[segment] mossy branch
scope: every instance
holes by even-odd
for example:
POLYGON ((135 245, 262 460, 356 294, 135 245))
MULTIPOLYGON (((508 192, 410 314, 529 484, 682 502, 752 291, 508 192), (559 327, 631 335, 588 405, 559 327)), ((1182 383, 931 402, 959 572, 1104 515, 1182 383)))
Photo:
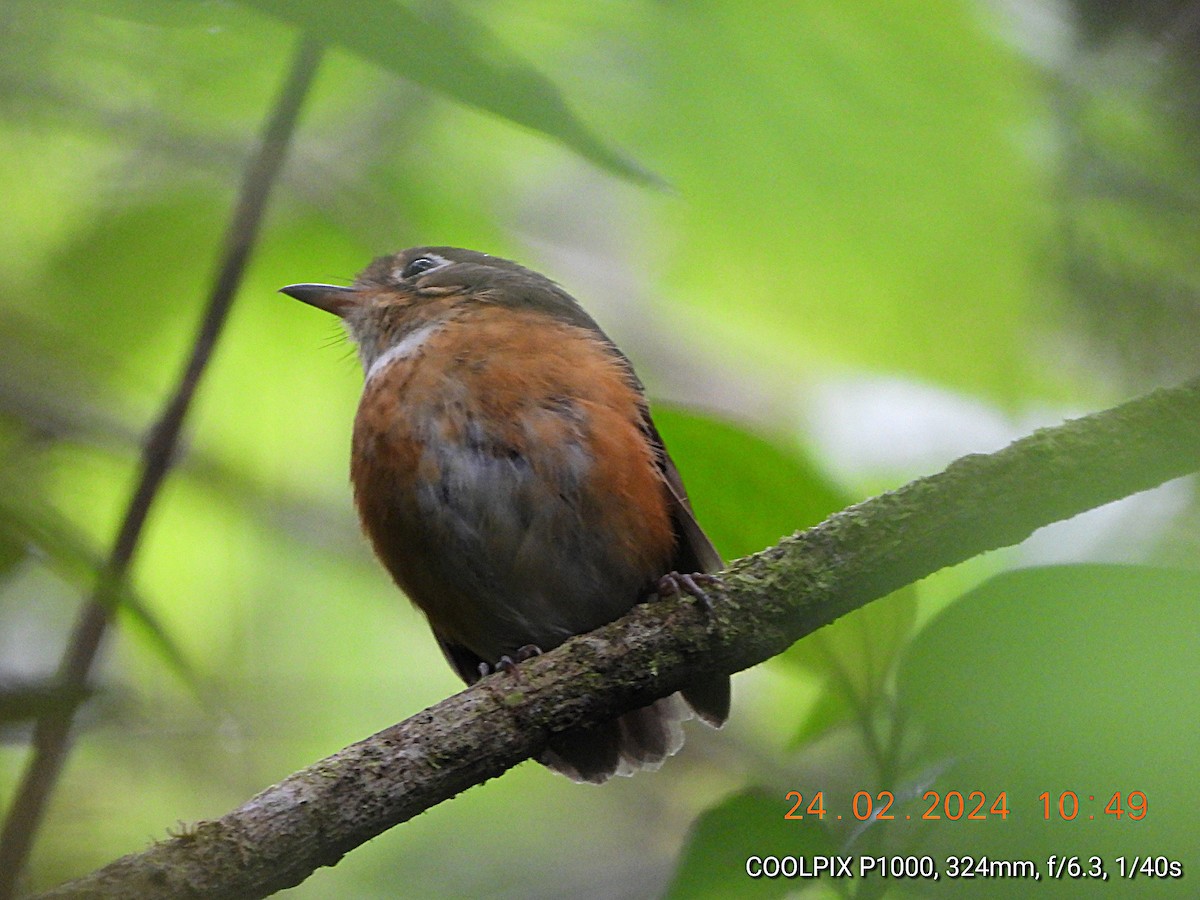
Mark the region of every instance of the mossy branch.
POLYGON ((288 777, 223 817, 119 860, 43 897, 261 897, 293 885, 385 830, 539 753, 551 734, 608 718, 675 691, 699 673, 736 672, 766 660, 824 624, 931 573, 989 550, 1017 543, 1038 528, 1200 469, 1200 379, 1054 428, 1040 430, 994 454, 964 456, 942 472, 854 506, 727 568, 708 612, 689 597, 640 605, 624 618, 521 665, 518 671, 494 675, 453 697, 288 777))

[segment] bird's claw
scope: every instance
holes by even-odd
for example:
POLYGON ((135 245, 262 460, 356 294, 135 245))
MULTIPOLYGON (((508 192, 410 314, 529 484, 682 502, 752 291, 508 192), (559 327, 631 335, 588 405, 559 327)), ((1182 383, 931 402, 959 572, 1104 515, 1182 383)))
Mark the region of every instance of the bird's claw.
POLYGON ((527 644, 517 649, 511 656, 506 654, 501 656, 494 666, 482 661, 478 665, 479 676, 484 677, 495 672, 515 672, 519 664, 542 654, 541 648, 533 644, 527 644))
POLYGON ((712 600, 700 585, 702 584, 710 586, 719 584, 719 580, 713 575, 706 573, 681 573, 673 571, 661 576, 656 585, 656 592, 660 598, 668 597, 686 593, 695 598, 708 614, 714 610, 712 600))

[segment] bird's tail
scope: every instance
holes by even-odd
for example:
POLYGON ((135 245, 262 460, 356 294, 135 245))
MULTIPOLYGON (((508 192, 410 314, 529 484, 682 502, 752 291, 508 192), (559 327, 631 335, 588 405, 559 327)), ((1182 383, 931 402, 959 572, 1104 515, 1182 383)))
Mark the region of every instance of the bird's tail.
POLYGON ((715 727, 723 724, 729 708, 729 679, 725 676, 687 688, 682 694, 676 694, 602 724, 575 730, 555 736, 539 759, 541 763, 579 782, 602 783, 614 775, 631 775, 638 770, 657 770, 665 759, 678 751, 684 742, 682 723, 696 714, 705 722, 715 727))

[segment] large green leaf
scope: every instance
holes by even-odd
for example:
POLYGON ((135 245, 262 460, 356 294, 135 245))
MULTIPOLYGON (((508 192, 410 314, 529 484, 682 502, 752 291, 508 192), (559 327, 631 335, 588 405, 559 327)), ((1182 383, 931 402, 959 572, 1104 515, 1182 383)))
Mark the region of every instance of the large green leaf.
POLYGON ((725 558, 730 559, 756 552, 777 542, 782 536, 816 523, 850 503, 845 494, 828 479, 798 445, 756 434, 739 425, 677 407, 655 404, 654 418, 687 486, 698 519, 725 558))
MULTIPOLYGON (((1182 860, 1190 871, 1200 864, 1200 833, 1194 813, 1200 803, 1195 767, 1200 725, 1200 573, 1138 566, 1076 565, 1014 571, 991 579, 946 609, 913 642, 899 671, 900 705, 929 758, 953 760, 953 767, 933 786, 935 790, 984 791, 991 799, 1006 790, 1010 816, 973 825, 941 819, 927 834, 929 852, 1045 860, 1050 854, 1104 857, 1115 878, 1116 857, 1149 854, 1182 860), (1130 792, 1143 792, 1150 811, 1141 822, 1103 812, 1117 791, 1128 806, 1130 792), (1081 812, 1070 822, 1057 814, 1061 794, 1075 792, 1081 812), (1050 796, 1051 820, 1044 819, 1043 791, 1050 796)), ((1167 880, 1144 879, 1123 886, 1121 896, 1163 896, 1184 886, 1167 880)), ((957 887, 970 896, 995 896, 995 887, 985 879, 957 887)), ((1093 896, 1079 883, 1055 888, 1072 896, 1093 896)))
POLYGON ((623 176, 645 181, 652 176, 598 137, 571 110, 556 85, 507 48, 503 40, 451 3, 402 4, 393 0, 344 0, 335 4, 324 0, 241 0, 246 4, 342 47, 409 80, 463 102, 556 138, 589 160, 623 176))

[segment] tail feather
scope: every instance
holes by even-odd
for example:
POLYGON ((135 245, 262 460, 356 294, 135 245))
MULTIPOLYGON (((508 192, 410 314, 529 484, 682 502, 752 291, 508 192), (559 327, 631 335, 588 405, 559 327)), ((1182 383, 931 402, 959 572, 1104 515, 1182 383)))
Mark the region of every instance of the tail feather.
POLYGON ((618 771, 621 765, 620 734, 614 721, 600 725, 576 730, 556 736, 539 758, 539 762, 565 775, 574 781, 601 784, 618 771))
POLYGON ((609 722, 555 736, 538 761, 578 782, 603 783, 614 775, 630 775, 640 770, 656 770, 664 760, 679 750, 683 743, 682 722, 691 717, 691 711, 678 695, 672 695, 646 707, 631 711, 609 722))
POLYGON ((731 694, 730 678, 725 674, 693 682, 681 692, 683 698, 699 718, 711 727, 718 728, 722 727, 726 721, 730 712, 731 694))
POLYGON ((649 706, 628 713, 615 720, 621 735, 622 760, 635 769, 642 768, 657 769, 666 758, 679 751, 684 741, 682 722, 691 716, 673 696, 649 706))

